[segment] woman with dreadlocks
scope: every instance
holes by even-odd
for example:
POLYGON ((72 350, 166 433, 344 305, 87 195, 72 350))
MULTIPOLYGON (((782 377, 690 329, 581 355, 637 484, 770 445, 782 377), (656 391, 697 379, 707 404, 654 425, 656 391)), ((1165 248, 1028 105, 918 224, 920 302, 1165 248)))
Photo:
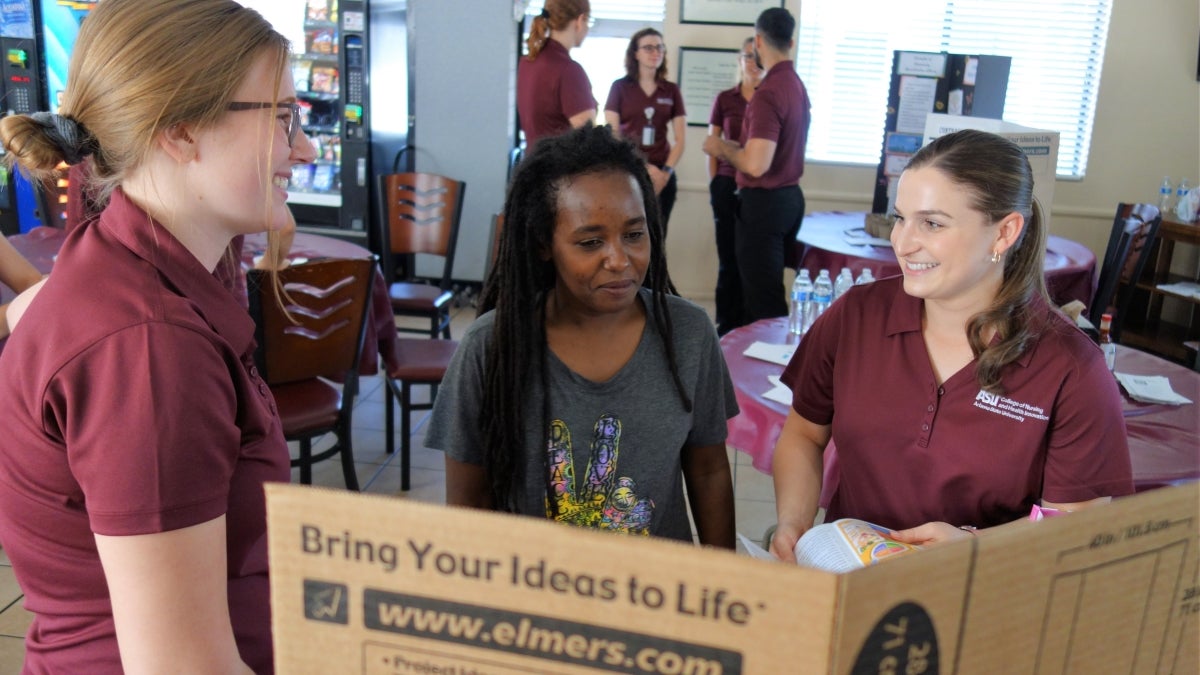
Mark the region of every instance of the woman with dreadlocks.
POLYGON ((608 128, 590 126, 542 141, 520 166, 507 197, 498 260, 484 287, 479 318, 466 333, 437 399, 425 445, 446 451, 447 503, 540 516, 581 526, 692 541, 684 495, 685 484, 700 544, 734 548, 732 485, 725 447, 726 420, 738 410, 712 323, 701 309, 677 296, 667 273, 659 212, 644 162, 630 143, 615 139, 608 128))

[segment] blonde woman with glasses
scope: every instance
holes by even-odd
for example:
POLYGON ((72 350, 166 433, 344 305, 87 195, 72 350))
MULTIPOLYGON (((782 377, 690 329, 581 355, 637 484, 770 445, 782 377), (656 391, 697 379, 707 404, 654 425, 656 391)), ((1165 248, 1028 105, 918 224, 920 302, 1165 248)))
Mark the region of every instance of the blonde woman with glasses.
POLYGON ((299 125, 287 41, 257 13, 231 0, 104 0, 89 16, 79 33, 59 114, 13 115, 0 120, 0 137, 12 161, 37 179, 50 179, 59 163, 88 163, 88 191, 101 211, 68 234, 49 278, 0 357, 0 403, 7 415, 0 447, 0 537, 34 618, 26 638, 25 672, 90 673, 273 673, 263 483, 290 480, 289 455, 273 398, 253 364, 254 322, 213 272, 236 235, 284 229, 288 222, 287 187, 293 165, 314 161, 314 149, 299 125))

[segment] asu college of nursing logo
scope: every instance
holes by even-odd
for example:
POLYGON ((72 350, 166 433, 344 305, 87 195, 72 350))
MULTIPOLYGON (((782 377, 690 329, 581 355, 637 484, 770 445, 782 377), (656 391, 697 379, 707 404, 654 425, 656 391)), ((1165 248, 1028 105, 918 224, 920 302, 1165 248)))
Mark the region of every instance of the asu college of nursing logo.
POLYGON ((1049 420, 1042 408, 1031 404, 1020 402, 1010 398, 980 390, 975 398, 974 406, 980 409, 1012 419, 1018 422, 1023 422, 1027 419, 1033 419, 1043 421, 1049 420))

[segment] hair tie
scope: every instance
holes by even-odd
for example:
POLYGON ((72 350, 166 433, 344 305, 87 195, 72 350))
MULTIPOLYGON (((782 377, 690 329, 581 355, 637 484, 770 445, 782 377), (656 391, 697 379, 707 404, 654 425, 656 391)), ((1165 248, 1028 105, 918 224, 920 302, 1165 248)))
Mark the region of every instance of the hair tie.
POLYGON ((62 153, 65 161, 68 165, 78 164, 98 149, 96 141, 82 124, 70 117, 46 112, 38 112, 30 115, 31 120, 43 127, 44 132, 62 153))
POLYGON ((543 8, 539 16, 539 17, 544 19, 548 19, 550 18, 550 14, 547 9, 543 8))

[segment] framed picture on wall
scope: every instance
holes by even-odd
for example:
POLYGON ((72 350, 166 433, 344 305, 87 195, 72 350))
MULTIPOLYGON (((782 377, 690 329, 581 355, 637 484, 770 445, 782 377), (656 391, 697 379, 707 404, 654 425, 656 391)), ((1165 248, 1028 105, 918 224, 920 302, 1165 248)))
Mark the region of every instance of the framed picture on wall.
POLYGON ((714 100, 718 93, 734 86, 737 82, 739 49, 726 49, 691 47, 681 47, 678 60, 679 70, 677 82, 681 90, 688 116, 687 122, 688 126, 706 127, 714 100))
POLYGON ((684 23, 753 26, 763 10, 774 7, 783 7, 786 0, 680 0, 680 22, 684 23))

